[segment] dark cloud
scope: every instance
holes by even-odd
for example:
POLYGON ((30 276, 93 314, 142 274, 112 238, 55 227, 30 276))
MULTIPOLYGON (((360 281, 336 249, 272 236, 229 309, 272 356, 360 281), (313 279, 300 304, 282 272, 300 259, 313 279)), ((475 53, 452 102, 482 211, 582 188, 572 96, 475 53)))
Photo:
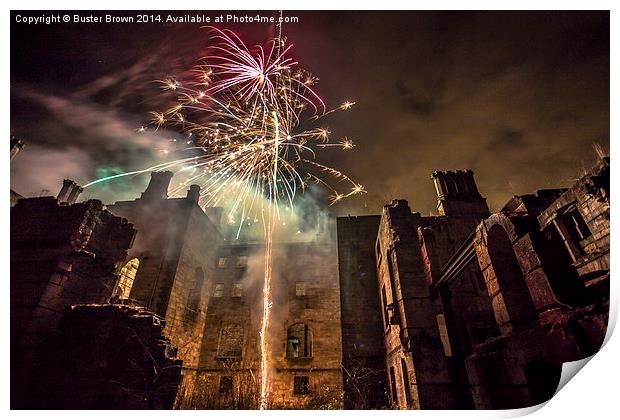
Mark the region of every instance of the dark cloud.
POLYGON ((496 152, 509 151, 520 148, 525 147, 527 143, 524 140, 524 132, 508 127, 503 127, 498 130, 494 139, 492 139, 487 148, 491 153, 496 152))
MULTIPOLYGON (((408 199, 412 207, 426 213, 435 209, 435 197, 429 174, 436 170, 473 168, 479 187, 493 208, 497 209, 513 195, 569 184, 594 158, 592 143, 609 145, 609 12, 293 12, 284 13, 299 16, 301 23, 284 25, 285 36, 294 43, 293 56, 321 79, 317 90, 334 107, 346 99, 358 102, 354 108, 325 121, 334 136, 348 136, 358 145, 349 153, 319 153, 320 159, 342 169, 365 186, 369 194, 341 203, 333 209, 339 214, 377 213, 382 203, 396 196, 408 199)), ((158 105, 152 80, 189 69, 206 47, 205 31, 197 25, 77 25, 21 26, 11 23, 12 132, 31 145, 59 152, 65 147, 83 154, 82 160, 88 164, 85 176, 99 166, 121 166, 128 170, 152 154, 145 145, 134 147, 130 127, 139 126, 158 105), (18 85, 45 97, 53 97, 73 106, 73 118, 62 118, 49 107, 19 93, 18 85), (96 134, 73 121, 80 120, 87 105, 86 117, 100 113, 106 118, 89 120, 97 125, 96 134), (121 149, 108 146, 107 123, 113 139, 110 144, 127 144, 121 149), (143 155, 130 160, 124 153, 143 155)), ((25 192, 39 189, 35 176, 23 177, 35 160, 35 147, 28 147, 12 162, 12 184, 25 192)), ((268 25, 239 25, 235 28, 252 43, 265 41, 275 29, 268 25)), ((46 179, 58 183, 62 177, 50 170, 46 179)), ((163 138, 154 140, 158 147, 163 138)))
POLYGON ((435 98, 432 95, 439 95, 439 92, 429 93, 420 92, 415 89, 408 86, 404 80, 400 79, 396 81, 396 92, 400 99, 402 109, 406 111, 409 110, 414 114, 423 117, 430 115, 434 111, 436 104, 435 98))

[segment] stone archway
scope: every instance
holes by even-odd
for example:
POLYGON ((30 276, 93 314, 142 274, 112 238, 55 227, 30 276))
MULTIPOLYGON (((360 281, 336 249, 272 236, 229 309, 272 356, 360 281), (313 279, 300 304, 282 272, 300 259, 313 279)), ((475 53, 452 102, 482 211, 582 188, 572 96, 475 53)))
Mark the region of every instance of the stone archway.
MULTIPOLYGON (((495 318, 498 326, 502 334, 507 334, 520 327, 538 319, 537 306, 534 301, 522 264, 516 254, 514 245, 518 242, 522 246, 515 227, 508 217, 500 213, 493 215, 478 226, 476 237, 476 253, 492 305, 495 318)), ((530 245, 531 252, 536 253, 530 245)))

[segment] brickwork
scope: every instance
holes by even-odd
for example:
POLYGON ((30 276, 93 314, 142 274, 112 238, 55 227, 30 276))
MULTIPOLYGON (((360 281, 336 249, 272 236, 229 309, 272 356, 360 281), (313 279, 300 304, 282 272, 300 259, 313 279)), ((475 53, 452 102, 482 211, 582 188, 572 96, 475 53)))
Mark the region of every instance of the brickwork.
MULTIPOLYGON (((268 331, 270 402, 270 407, 297 408, 314 405, 330 405, 336 407, 342 406, 342 359, 339 290, 335 247, 328 243, 289 243, 274 246, 273 299, 270 327, 268 331), (310 337, 307 354, 289 352, 290 326, 305 324, 310 337), (295 393, 295 377, 307 378, 307 389, 302 393, 295 393)), ((221 407, 230 404, 255 404, 260 378, 259 330, 262 313, 262 290, 264 271, 263 246, 240 244, 221 247, 215 262, 218 266, 213 281, 199 367, 195 379, 200 388, 199 394, 206 396, 202 400, 195 398, 192 403, 195 408, 221 407), (242 347, 238 356, 225 356, 222 351, 222 330, 231 325, 239 325, 243 331, 242 347), (231 377, 234 392, 219 394, 222 377, 231 377)))
MULTIPOLYGON (((562 362, 588 357, 600 348, 607 326, 609 291, 609 159, 605 157, 568 189, 543 190, 512 198, 498 213, 490 214, 484 198, 479 194, 471 171, 434 172, 432 178, 437 191, 439 216, 424 216, 412 211, 404 199, 385 205, 381 215, 337 218, 337 245, 320 235, 312 242, 274 243, 271 318, 268 332, 269 408, 378 408, 421 409, 514 408, 539 403, 553 395, 562 362)), ((97 199, 73 205, 82 188, 66 179, 58 198, 19 199, 11 211, 11 400, 15 407, 96 408, 193 408, 258 408, 260 376, 259 330, 263 310, 264 244, 222 237, 221 210, 198 207, 200 188, 192 185, 184 198, 168 198, 169 172, 157 172, 139 200, 118 202, 105 208, 97 199), (112 377, 124 386, 114 387, 102 379, 112 377), (64 354, 69 365, 55 363, 64 354), (119 293, 119 284, 127 288, 128 296, 119 293), (49 364, 51 375, 39 375, 49 364), (77 394, 79 402, 66 399, 77 394), (45 398, 43 390, 54 388, 45 398)))
POLYGON ((448 290, 442 290, 436 295, 431 295, 430 288, 446 263, 480 221, 489 215, 485 199, 479 194, 471 171, 433 172, 433 178, 438 195, 438 208, 440 215, 425 217, 411 211, 406 200, 396 200, 384 208, 376 246, 379 289, 383 303, 385 327, 386 364, 389 372, 394 372, 394 378, 388 378, 392 385, 390 393, 393 406, 399 408, 429 408, 468 407, 472 405, 463 358, 472 351, 473 347, 493 334, 494 328, 489 302, 480 271, 474 267, 462 271, 448 290))
POLYGON ((208 292, 208 306, 198 369, 194 373, 196 390, 192 399, 184 405, 188 408, 257 408, 259 399, 260 367, 259 337, 262 295, 262 275, 263 260, 260 254, 261 247, 257 245, 241 245, 237 246, 222 246, 212 259, 215 269, 208 292), (242 336, 237 356, 218 351, 222 329, 232 326, 240 327, 242 336), (231 378, 233 385, 231 393, 219 393, 220 381, 223 376, 231 378), (237 293, 233 297, 233 287, 237 293))
POLYGON ((449 382, 448 366, 443 355, 443 349, 436 323, 436 315, 440 313, 439 303, 431 301, 420 247, 415 230, 424 223, 420 215, 411 211, 406 202, 395 200, 391 205, 385 206, 378 237, 378 274, 380 289, 385 291, 387 305, 384 309, 387 320, 385 336, 386 360, 388 368, 393 368, 397 372, 396 391, 397 399, 391 402, 398 408, 419 408, 431 400, 434 392, 447 394, 442 400, 434 398, 436 404, 444 404, 452 398, 451 393, 442 387, 449 382), (411 359, 408 364, 413 367, 413 374, 407 375, 399 359, 411 359))
POLYGON ((608 316, 609 248, 609 160, 604 158, 567 190, 543 191, 533 195, 514 198, 500 213, 490 216, 477 227, 475 243, 477 261, 483 274, 500 334, 479 346, 466 362, 476 408, 518 408, 541 403, 550 398, 557 387, 562 363, 589 357, 601 347, 606 332, 608 316))
MULTIPOLYGON (((605 334, 608 310, 609 252, 609 160, 605 157, 569 189, 540 190, 533 194, 513 197, 498 213, 490 215, 484 199, 478 192, 471 171, 435 172, 432 177, 437 191, 439 216, 425 217, 411 211, 406 200, 395 200, 383 209, 375 245, 367 239, 360 251, 361 241, 343 241, 339 251, 340 264, 346 267, 345 276, 356 271, 348 266, 373 247, 376 253, 378 296, 381 311, 389 399, 394 408, 511 408, 528 406, 549 399, 557 385, 560 363, 586 357, 599 348, 605 334)), ((353 301, 343 305, 343 318, 353 325, 364 317, 346 309, 362 302, 358 293, 353 301)), ((339 238, 349 234, 344 220, 339 226, 339 238)), ((346 284, 341 266, 341 284, 346 284)), ((343 333, 345 348, 349 340, 343 333)))
POLYGON ((543 228, 553 225, 558 229, 562 240, 567 245, 571 257, 580 277, 588 289, 593 289, 593 297, 608 294, 608 290, 605 285, 608 284, 610 237, 610 204, 609 200, 610 184, 610 173, 609 158, 604 158, 599 161, 589 172, 538 216, 538 221, 543 228), (576 207, 591 236, 585 238, 575 237, 575 231, 568 226, 576 220, 565 216, 572 216, 571 209, 576 207))
POLYGON ((553 320, 537 321, 527 329, 489 340, 479 347, 475 353, 466 360, 471 387, 476 409, 504 409, 525 407, 541 403, 552 397, 559 383, 562 363, 583 359, 590 356, 600 348, 604 338, 608 320, 609 305, 603 303, 570 311, 553 310, 553 320))
MULTIPOLYGON (((207 317, 208 300, 214 274, 216 254, 222 239, 217 227, 198 205, 199 188, 191 186, 186 198, 166 198, 170 175, 162 176, 154 173, 151 182, 140 199, 115 203, 107 208, 112 212, 135 222, 138 233, 128 259, 137 257, 140 262, 129 298, 148 308, 166 320, 165 334, 178 350, 178 356, 183 362, 184 375, 188 375, 184 382, 183 393, 178 398, 191 395, 194 386, 190 380, 193 376, 192 372, 198 367, 207 317)), ((179 400, 178 405, 185 404, 179 400)))
POLYGON ((344 391, 345 408, 358 409, 380 408, 388 406, 387 379, 385 360, 385 349, 383 339, 383 320, 379 298, 375 253, 376 239, 381 216, 359 216, 337 218, 338 248, 338 266, 339 272, 342 330, 344 391))

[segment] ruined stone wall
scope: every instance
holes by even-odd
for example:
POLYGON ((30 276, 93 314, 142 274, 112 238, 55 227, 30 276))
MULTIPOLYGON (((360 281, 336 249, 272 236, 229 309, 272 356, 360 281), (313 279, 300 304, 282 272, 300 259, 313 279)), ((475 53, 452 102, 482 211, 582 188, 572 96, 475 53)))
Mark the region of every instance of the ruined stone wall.
MULTIPOLYGON (((465 242, 481 221, 490 215, 486 200, 479 194, 472 170, 436 172, 431 175, 436 185, 439 200, 438 207, 441 215, 446 217, 428 218, 427 226, 418 229, 418 237, 421 243, 423 256, 430 285, 434 282, 451 258, 465 242)), ((453 370, 462 371, 462 366, 456 361, 470 353, 475 345, 496 333, 490 303, 482 275, 477 265, 469 263, 451 283, 449 289, 441 288, 436 297, 441 303, 451 347, 453 370)), ((462 372, 456 374, 457 382, 463 382, 462 372)))
MULTIPOLYGON (((22 200, 11 211, 11 290, 12 312, 13 316, 27 316, 37 307, 53 312, 61 313, 68 304, 105 301, 109 298, 115 278, 116 264, 125 258, 127 250, 131 245, 135 232, 132 225, 106 212, 100 201, 94 200, 72 205, 60 205, 56 199, 49 197, 22 200)), ((18 324, 23 325, 29 320, 21 318, 18 324)))
MULTIPOLYGON (((478 266, 470 263, 452 282, 449 288, 440 288, 431 299, 441 305, 441 313, 436 315, 438 327, 450 373, 451 382, 455 390, 457 408, 471 408, 473 404, 470 393, 464 358, 474 351, 475 346, 496 335, 497 330, 490 301, 482 275, 478 266)), ((477 221, 475 217, 457 217, 426 218, 426 226, 418 228, 418 238, 420 242, 422 255, 425 260, 426 271, 429 285, 433 284, 451 257, 459 248, 470 234, 477 221)))
POLYGON ((34 364, 37 374, 28 390, 25 401, 12 408, 51 409, 171 409, 176 395, 181 373, 181 361, 174 356, 176 352, 163 332, 164 322, 143 308, 120 305, 78 305, 67 308, 56 332, 38 351, 34 364))
POLYGON ((260 380, 260 368, 259 339, 262 290, 262 277, 263 261, 259 246, 250 245, 220 246, 213 258, 214 269, 208 289, 208 305, 198 368, 194 374, 196 382, 195 389, 186 405, 195 408, 256 408, 258 404, 258 395, 260 380), (226 347, 239 352, 230 352, 220 351, 220 336, 223 328, 233 329, 233 327, 241 331, 226 347), (231 377, 232 391, 219 393, 221 376, 231 377))
MULTIPOLYGON (((440 289, 436 298, 442 301, 443 314, 446 320, 451 353, 462 356, 470 353, 475 345, 496 334, 496 329, 489 298, 483 276, 477 264, 469 264, 453 281, 448 289, 440 289)), ((429 280, 429 286, 437 278, 448 261, 471 233, 479 221, 474 218, 453 217, 430 218, 428 225, 418 229, 418 237, 422 246, 422 254, 426 261, 426 269, 429 280)))
POLYGON ((194 368, 198 366, 203 333, 208 305, 208 297, 214 271, 216 252, 219 247, 221 238, 215 227, 201 209, 195 203, 187 202, 186 206, 190 207, 181 251, 175 273, 173 286, 171 290, 166 315, 166 334, 177 348, 179 356, 183 361, 186 368, 194 368))
POLYGON ((556 391, 560 378, 562 363, 578 360, 592 355, 601 347, 607 327, 609 306, 605 303, 598 304, 563 312, 555 310, 553 319, 537 321, 530 328, 492 339, 477 348, 476 353, 467 358, 466 362, 476 409, 505 409, 526 407, 539 404, 551 398, 556 391))
POLYGON ((285 245, 274 254, 276 258, 273 289, 273 320, 270 330, 271 346, 270 353, 275 371, 271 392, 274 406, 294 407, 305 406, 315 408, 342 408, 342 351, 340 301, 340 291, 338 279, 337 256, 335 243, 318 243, 294 243, 285 245), (287 352, 287 329, 300 324, 307 325, 312 337, 311 353, 306 357, 291 357, 287 352), (308 395, 294 395, 294 377, 308 378, 308 395), (305 290, 303 296, 297 293, 301 283, 305 290))
POLYGON ((232 409, 253 410, 258 408, 260 396, 259 385, 260 381, 255 371, 247 368, 237 363, 224 364, 215 369, 189 369, 184 371, 182 384, 179 391, 182 398, 177 397, 175 408, 180 409, 196 409, 225 410, 232 409), (231 384, 230 391, 220 391, 220 383, 223 376, 231 378, 231 384))
POLYGON ((499 213, 489 216, 477 229, 475 242, 477 261, 482 271, 501 334, 477 347, 475 353, 466 360, 468 374, 476 407, 487 409, 526 407, 546 401, 552 396, 558 384, 562 363, 585 358, 598 351, 606 334, 608 314, 608 272, 609 243, 608 160, 603 159, 587 174, 545 206, 524 204, 536 204, 539 193, 525 197, 518 203, 517 197, 499 213))
MULTIPOLYGON (((405 200, 395 200, 384 209, 378 231, 375 257, 389 396, 394 408, 492 408, 521 407, 540 402, 551 396, 556 386, 561 362, 589 356, 598 350, 606 331, 609 271, 609 160, 603 159, 569 189, 540 190, 533 194, 513 197, 499 213, 490 215, 484 198, 478 193, 471 171, 439 172, 432 174, 438 194, 440 216, 424 217, 411 212, 405 200), (447 264, 458 273, 443 277, 447 264), (448 279, 436 287, 435 282, 440 277, 448 279)), ((356 257, 368 258, 352 239, 339 248, 341 284, 355 291, 347 282, 355 271, 356 257)), ((346 306, 361 302, 361 295, 342 296, 343 321, 357 316, 346 306)), ((345 361, 351 342, 343 325, 345 361)), ((342 234, 351 228, 342 221, 342 234)))
POLYGON ((184 377, 182 391, 176 405, 184 406, 183 398, 189 398, 193 392, 193 371, 198 367, 205 326, 209 295, 216 262, 216 252, 220 245, 222 238, 216 227, 195 201, 187 198, 167 199, 152 199, 118 203, 109 207, 113 211, 137 222, 138 233, 130 258, 137 257, 141 262, 130 294, 130 298, 148 307, 166 319, 165 334, 178 350, 178 357, 183 361, 184 377))
POLYGON ((136 239, 127 259, 138 258, 140 263, 130 294, 131 299, 149 308, 161 317, 165 316, 173 282, 184 241, 191 207, 183 205, 184 199, 152 199, 150 200, 138 200, 119 202, 106 207, 113 213, 133 222, 137 230, 136 239))
POLYGON ((425 409, 452 408, 458 406, 459 392, 452 384, 453 380, 442 342, 437 322, 437 315, 441 314, 441 304, 431 299, 422 251, 417 235, 417 229, 428 222, 417 213, 412 213, 405 200, 395 200, 391 205, 385 206, 378 235, 378 279, 384 305, 386 361, 391 387, 392 402, 396 408, 420 408, 425 409))
POLYGON ((380 219, 379 215, 373 216, 341 217, 337 219, 338 249, 338 266, 339 272, 342 328, 344 397, 345 407, 349 409, 366 409, 386 407, 388 403, 387 384, 387 374, 385 366, 385 349, 383 339, 383 318, 381 312, 380 295, 378 287, 375 254, 375 248, 380 219))
POLYGON ((542 228, 553 227, 559 231, 560 236, 568 250, 574 265, 585 286, 590 289, 601 289, 594 296, 595 298, 609 294, 604 284, 608 284, 609 268, 610 233, 610 206, 609 195, 610 175, 609 158, 602 158, 591 169, 537 217, 542 228), (574 213, 577 219, 581 218, 586 227, 578 229, 585 231, 585 236, 582 232, 578 232, 572 226, 575 222, 571 215, 575 210, 579 213, 574 213))
POLYGON ((79 303, 106 302, 110 297, 116 278, 117 264, 125 259, 127 250, 131 245, 135 232, 131 224, 105 211, 101 202, 94 200, 72 205, 60 205, 57 199, 48 197, 21 200, 11 211, 11 378, 14 394, 18 397, 23 389, 27 389, 30 379, 38 374, 32 367, 33 351, 54 332, 66 306, 79 303))
MULTIPOLYGON (((270 407, 297 408, 313 404, 342 406, 342 388, 339 292, 335 249, 333 245, 320 243, 301 243, 297 244, 275 244, 274 249, 271 320, 268 335, 270 407), (287 331, 290 326, 299 323, 306 324, 312 336, 312 350, 308 357, 287 358, 287 331), (307 393, 296 395, 294 391, 295 376, 308 377, 307 393), (304 296, 296 295, 303 288, 304 296)), ((192 402, 193 407, 208 407, 231 408, 257 404, 260 381, 260 357, 259 334, 263 307, 262 292, 264 273, 263 246, 240 244, 221 247, 216 258, 216 269, 212 283, 199 367, 195 375, 197 385, 192 402), (227 335, 221 332, 225 329, 233 332, 234 341, 226 339, 227 335), (223 381, 230 380, 233 391, 228 392, 223 381)))
POLYGON ((391 398, 399 408, 465 408, 473 406, 463 358, 472 353, 474 346, 495 335, 496 331, 489 297, 479 268, 473 265, 467 267, 454 279, 449 290, 441 289, 431 296, 430 288, 446 264, 482 219, 489 215, 486 203, 476 190, 472 179, 458 180, 461 189, 457 191, 453 184, 462 172, 455 172, 447 185, 456 190, 445 195, 446 183, 441 179, 437 179, 442 216, 423 217, 411 211, 404 200, 396 200, 384 208, 379 231, 377 254, 379 289, 384 309, 386 359, 391 398), (464 194, 466 181, 470 193, 464 194))

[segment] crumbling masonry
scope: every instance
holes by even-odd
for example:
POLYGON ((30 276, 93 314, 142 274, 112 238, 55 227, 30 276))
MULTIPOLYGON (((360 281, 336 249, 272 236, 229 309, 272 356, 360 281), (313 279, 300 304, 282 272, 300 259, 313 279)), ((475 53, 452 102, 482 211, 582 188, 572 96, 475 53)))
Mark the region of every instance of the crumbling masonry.
MULTIPOLYGON (((424 216, 411 211, 406 201, 396 200, 385 206, 381 216, 339 218, 338 223, 343 332, 343 363, 346 370, 353 361, 378 371, 378 359, 383 359, 389 404, 394 408, 445 409, 464 408, 492 409, 525 407, 545 401, 553 395, 558 384, 562 363, 590 356, 600 348, 606 332, 609 296, 609 158, 603 158, 572 187, 513 197, 498 213, 490 214, 485 201, 479 194, 471 171, 435 172, 432 177, 438 193, 438 216, 424 216), (377 299, 366 292, 374 283, 377 299), (370 312, 383 314, 381 319, 364 316, 370 312), (375 271, 370 268, 369 257, 374 259, 375 271)), ((345 402, 357 397, 355 387, 345 387, 345 402)), ((360 385, 367 389, 380 386, 381 381, 361 380, 360 385)))
MULTIPOLYGON (((556 388, 562 363, 589 356, 600 348, 607 326, 609 288, 609 159, 605 157, 568 189, 543 190, 512 198, 499 212, 491 214, 470 170, 432 173, 438 197, 437 215, 425 216, 412 211, 405 200, 394 200, 378 215, 337 218, 337 244, 324 234, 309 242, 279 243, 274 247, 273 313, 269 331, 270 403, 271 408, 394 408, 431 409, 524 407, 547 400, 556 388)), ((13 408, 257 408, 259 369, 259 329, 262 310, 263 252, 262 244, 230 239, 221 225, 221 208, 199 208, 200 187, 190 185, 185 197, 168 198, 170 172, 155 172, 141 198, 105 206, 97 199, 76 203, 82 188, 67 179, 57 197, 24 198, 16 194, 11 213, 11 397, 13 408)))

